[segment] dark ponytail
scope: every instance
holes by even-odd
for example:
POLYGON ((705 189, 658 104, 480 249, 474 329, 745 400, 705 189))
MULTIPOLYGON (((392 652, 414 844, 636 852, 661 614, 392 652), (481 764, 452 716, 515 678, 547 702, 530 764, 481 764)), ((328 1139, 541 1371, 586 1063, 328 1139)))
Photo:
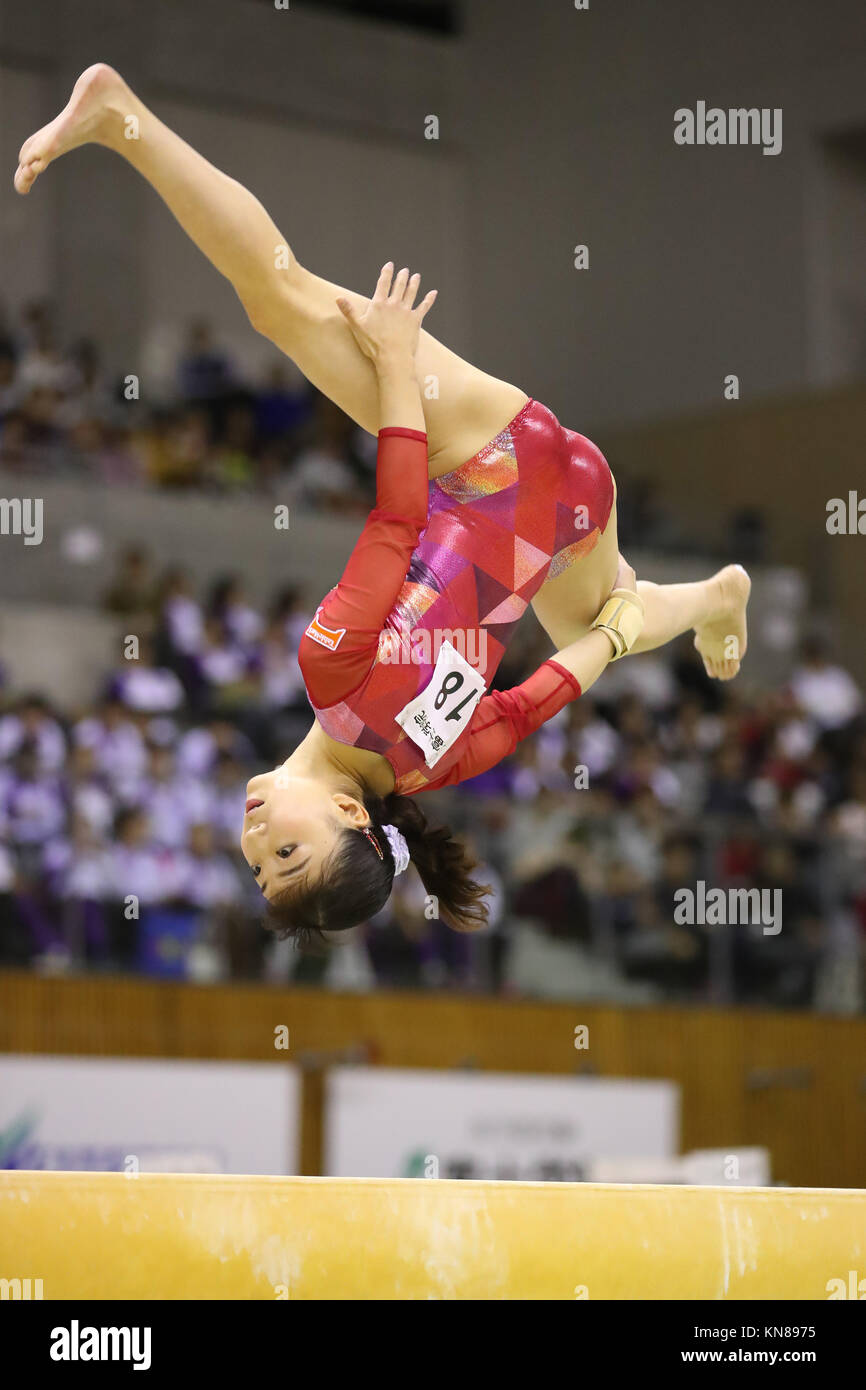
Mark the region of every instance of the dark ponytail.
POLYGON ((382 825, 393 824, 406 839, 411 860, 428 894, 436 898, 439 911, 450 927, 460 931, 472 931, 486 924, 488 912, 484 899, 490 891, 489 885, 480 885, 471 877, 475 864, 462 844, 446 825, 430 825, 422 808, 414 798, 393 793, 383 800, 374 797, 365 799, 365 805, 372 818, 382 825))
POLYGON ((282 937, 292 937, 304 945, 321 938, 323 933, 345 931, 373 917, 388 902, 395 874, 395 861, 383 826, 392 824, 405 837, 412 862, 428 894, 435 897, 438 913, 453 929, 467 933, 486 924, 488 914, 484 899, 491 889, 471 878, 474 863, 446 825, 430 826, 423 811, 414 799, 392 793, 383 799, 365 788, 364 805, 370 817, 370 830, 381 853, 381 859, 370 836, 362 830, 347 827, 318 878, 276 895, 268 904, 267 925, 282 937))

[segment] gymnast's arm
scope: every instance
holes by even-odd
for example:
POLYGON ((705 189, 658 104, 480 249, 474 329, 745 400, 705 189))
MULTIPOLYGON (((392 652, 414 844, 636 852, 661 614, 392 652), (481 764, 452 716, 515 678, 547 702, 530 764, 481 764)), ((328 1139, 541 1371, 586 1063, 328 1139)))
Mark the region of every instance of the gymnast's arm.
MULTIPOLYGON (((521 684, 505 692, 492 692, 481 699, 466 734, 461 757, 440 780, 431 783, 431 788, 454 785, 484 772, 514 752, 518 744, 592 686, 615 656, 623 654, 624 639, 611 634, 608 627, 596 627, 557 653, 521 684)), ((621 557, 615 583, 616 601, 604 604, 596 622, 606 622, 610 607, 633 606, 634 610, 626 624, 631 633, 625 649, 633 643, 642 623, 643 606, 637 594, 634 572, 621 557)), ((618 619, 613 615, 613 627, 619 632, 618 619)))
POLYGON ((493 691, 481 699, 466 733, 461 757, 441 779, 430 784, 430 789, 454 785, 481 774, 514 752, 517 745, 590 687, 598 678, 614 656, 613 642, 604 631, 596 630, 588 633, 539 667, 527 680, 507 691, 493 691))
POLYGON ((376 480, 376 502, 339 582, 323 602, 301 642, 297 656, 312 703, 322 709, 345 698, 361 684, 375 658, 382 629, 405 580, 411 557, 427 520, 428 466, 425 423, 415 362, 420 323, 436 295, 428 294, 416 310, 412 308, 419 280, 401 271, 390 288, 393 267, 385 266, 372 301, 363 314, 356 313, 350 301, 338 301, 361 348, 373 360, 379 385, 380 419, 376 480))

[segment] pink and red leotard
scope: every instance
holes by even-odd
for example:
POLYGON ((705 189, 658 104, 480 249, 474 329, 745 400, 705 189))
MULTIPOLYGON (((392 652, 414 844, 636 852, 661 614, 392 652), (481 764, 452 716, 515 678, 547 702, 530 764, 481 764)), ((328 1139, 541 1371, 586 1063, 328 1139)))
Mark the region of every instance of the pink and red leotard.
POLYGON ((408 794, 461 782, 493 766, 581 691, 577 679, 551 659, 511 691, 480 694, 493 678, 515 626, 540 587, 594 547, 607 524, 614 498, 613 480, 602 454, 587 438, 563 428, 547 408, 531 399, 504 430, 467 463, 428 483, 426 435, 409 429, 383 429, 379 436, 376 503, 337 586, 322 601, 300 644, 299 660, 308 695, 322 729, 337 741, 381 753, 394 769, 397 793, 408 794), (397 721, 399 715, 410 730, 438 717, 449 721, 436 727, 455 740, 430 766, 432 729, 417 743, 397 721), (450 675, 436 660, 449 643, 466 662, 450 675))

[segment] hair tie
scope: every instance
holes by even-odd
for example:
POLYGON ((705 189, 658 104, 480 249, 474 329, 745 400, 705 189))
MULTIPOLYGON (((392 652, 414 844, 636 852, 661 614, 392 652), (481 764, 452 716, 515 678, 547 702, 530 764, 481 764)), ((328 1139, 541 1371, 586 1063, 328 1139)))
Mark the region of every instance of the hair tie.
POLYGON ((395 877, 406 870, 410 862, 410 854, 407 842, 402 833, 393 824, 383 825, 383 830, 391 849, 395 865, 395 877))
POLYGON ((384 855, 377 839, 369 827, 362 827, 362 832, 367 839, 371 842, 380 860, 384 861, 384 855))

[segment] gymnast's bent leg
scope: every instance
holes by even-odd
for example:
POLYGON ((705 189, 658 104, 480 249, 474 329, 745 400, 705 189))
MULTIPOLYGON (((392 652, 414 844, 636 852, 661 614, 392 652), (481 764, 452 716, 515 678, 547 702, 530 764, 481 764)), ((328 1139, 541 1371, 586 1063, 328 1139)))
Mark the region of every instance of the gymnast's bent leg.
MULTIPOLYGON (((656 649, 688 631, 695 630, 695 645, 710 676, 726 681, 737 674, 747 646, 746 610, 751 584, 746 572, 738 565, 729 565, 704 581, 693 583, 661 585, 639 579, 637 587, 646 607, 643 630, 631 650, 630 656, 656 649)), ((610 592, 619 561, 615 499, 607 526, 593 550, 540 588, 532 603, 535 613, 556 648, 560 650, 584 634, 610 592)))
MULTIPOLYGON (((258 200, 238 182, 216 169, 150 112, 112 68, 100 63, 83 72, 64 111, 22 145, 14 186, 24 194, 52 160, 84 144, 98 143, 121 155, 153 185, 192 240, 235 289, 254 327, 293 359, 306 377, 365 429, 375 434, 378 415, 378 394, 374 369, 358 348, 335 301, 339 295, 363 305, 366 299, 318 277, 299 264, 275 224, 258 200), (137 138, 125 138, 131 128, 137 138)), ((417 360, 420 378, 438 378, 438 398, 424 400, 431 476, 440 476, 471 457, 506 426, 526 401, 525 393, 476 369, 423 331, 417 360)))

